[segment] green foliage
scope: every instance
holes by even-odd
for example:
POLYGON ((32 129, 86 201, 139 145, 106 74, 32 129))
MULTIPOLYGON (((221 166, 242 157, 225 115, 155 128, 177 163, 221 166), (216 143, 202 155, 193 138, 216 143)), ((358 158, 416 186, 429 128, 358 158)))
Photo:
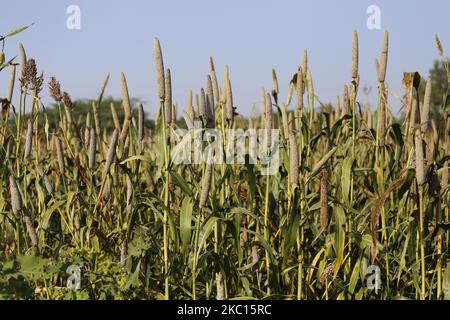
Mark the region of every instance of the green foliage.
MULTIPOLYGON (((78 100, 70 111, 57 105, 46 108, 37 104, 29 88, 22 88, 17 103, 2 100, 2 116, 0 121, 0 299, 242 299, 449 299, 450 278, 449 243, 450 238, 448 169, 450 148, 449 123, 443 112, 439 113, 442 121, 435 131, 421 132, 421 123, 415 122, 407 129, 403 123, 381 118, 387 107, 381 82, 378 112, 361 114, 357 100, 356 79, 351 85, 353 91, 345 113, 321 104, 320 110, 313 106, 318 95, 311 93, 305 108, 284 113, 293 120, 285 123, 278 100, 282 94, 275 90, 267 105, 277 111, 272 119, 252 119, 255 128, 263 128, 272 122, 278 130, 287 125, 288 135, 281 135, 279 147, 280 161, 271 176, 263 175, 261 162, 249 163, 249 152, 245 153, 246 164, 175 164, 169 155, 175 144, 169 132, 186 124, 163 120, 165 104, 161 103, 156 122, 145 120, 143 131, 137 114, 133 112, 133 119, 124 119, 120 101, 99 98, 100 131, 86 136, 84 129, 87 113, 93 111, 90 100, 78 100), (382 287, 371 291, 366 285, 368 267, 375 263, 382 272, 382 287), (73 291, 67 287, 67 268, 74 265, 81 269, 81 289, 73 291), (107 139, 114 126, 109 105, 115 103, 122 128, 118 139, 107 139), (422 164, 425 178, 423 184, 417 184, 418 164, 422 164), (418 163, 416 151, 424 149, 427 162, 418 163), (25 107, 33 113, 24 115, 25 107)), ((248 118, 225 119, 226 102, 220 101, 214 106, 215 120, 211 125, 223 132, 236 126, 246 128, 248 118)), ((219 150, 225 150, 236 142, 225 139, 219 150)), ((304 83, 310 92, 312 85, 310 72, 304 83)), ((434 96, 433 105, 446 103, 434 96)), ((436 93, 446 88, 437 86, 436 93)))
MULTIPOLYGON (((123 123, 124 117, 123 109, 121 106, 121 100, 116 100, 111 97, 103 98, 101 105, 98 109, 99 117, 102 128, 106 129, 109 132, 115 129, 111 111, 110 104, 113 103, 117 112, 121 124, 123 123)), ((74 101, 74 105, 72 111, 72 115, 79 128, 85 128, 85 117, 89 112, 91 116, 91 125, 93 125, 93 114, 92 101, 90 100, 83 99, 74 101)), ((57 128, 60 120, 60 112, 57 104, 53 104, 45 108, 45 110, 48 120, 48 124, 51 129, 57 128)), ((145 114, 145 126, 152 130, 154 127, 154 121, 147 118, 148 114, 145 114)), ((137 120, 137 107, 133 111, 137 120)), ((41 125, 45 125, 45 119, 41 118, 41 125)), ((132 100, 132 105, 137 105, 137 100, 132 100)), ((61 105, 62 112, 64 112, 63 108, 61 105)))

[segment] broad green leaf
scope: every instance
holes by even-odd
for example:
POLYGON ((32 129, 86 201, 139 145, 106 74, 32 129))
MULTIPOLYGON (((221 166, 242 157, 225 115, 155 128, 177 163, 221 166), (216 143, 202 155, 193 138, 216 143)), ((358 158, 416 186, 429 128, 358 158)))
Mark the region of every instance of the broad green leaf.
POLYGON ((10 31, 5 35, 1 37, 0 36, 0 41, 3 41, 5 38, 13 36, 25 30, 34 24, 33 22, 32 24, 31 24, 27 26, 15 29, 14 29, 10 31))
POLYGON ((333 208, 334 226, 335 230, 334 237, 334 247, 336 255, 336 259, 334 267, 334 274, 336 275, 340 268, 343 262, 344 257, 345 241, 345 227, 346 219, 344 211, 340 206, 336 206, 333 208))
POLYGON ((193 195, 192 190, 193 189, 189 187, 188 183, 184 180, 182 176, 176 172, 172 171, 170 173, 173 179, 173 182, 181 188, 184 193, 190 197, 194 196, 193 195))
POLYGON ((180 214, 180 234, 182 245, 183 252, 186 252, 191 239, 192 219, 193 203, 191 199, 186 197, 183 201, 180 214))

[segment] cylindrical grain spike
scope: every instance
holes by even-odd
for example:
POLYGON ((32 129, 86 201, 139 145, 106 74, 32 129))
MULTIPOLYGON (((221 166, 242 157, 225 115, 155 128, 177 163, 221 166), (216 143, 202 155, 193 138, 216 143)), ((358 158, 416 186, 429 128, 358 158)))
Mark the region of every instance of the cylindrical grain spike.
POLYGON ((85 127, 84 134, 84 144, 86 148, 89 146, 90 133, 91 129, 91 124, 90 113, 89 111, 86 115, 85 127))
POLYGON ((200 208, 204 207, 206 205, 208 198, 211 185, 212 175, 213 169, 212 164, 207 164, 205 170, 203 179, 202 183, 202 187, 200 197, 199 204, 200 208))
POLYGON ((125 120, 122 127, 122 131, 121 132, 120 130, 119 141, 124 142, 125 142, 128 137, 129 128, 131 123, 132 122, 128 119, 125 119, 125 120))
POLYGON ((328 224, 329 215, 328 214, 328 174, 327 170, 323 169, 321 172, 320 194, 320 225, 322 229, 326 228, 328 224))
POLYGON ((131 119, 131 108, 129 96, 128 88, 125 75, 122 71, 121 76, 121 85, 122 103, 123 107, 125 116, 125 119, 131 119))
POLYGON ((218 272, 216 275, 216 282, 217 286, 216 291, 216 300, 224 300, 225 296, 223 279, 222 272, 218 272))
POLYGON ((63 174, 65 173, 65 169, 64 156, 63 149, 59 137, 55 136, 55 144, 57 155, 57 160, 59 168, 60 173, 63 174))
POLYGON ((310 100, 310 101, 314 101, 315 94, 314 93, 314 88, 312 76, 310 70, 311 69, 308 69, 307 74, 307 86, 308 96, 310 100))
POLYGON ((264 88, 261 88, 260 94, 261 100, 260 106, 261 114, 261 128, 265 125, 266 107, 266 94, 264 88))
POLYGON ((228 78, 227 90, 226 107, 226 118, 230 123, 233 122, 234 116, 234 111, 233 100, 232 91, 231 82, 228 78))
POLYGON ((126 178, 126 187, 127 185, 126 192, 126 205, 127 207, 131 205, 131 200, 133 191, 133 187, 131 179, 129 175, 127 173, 126 178))
POLYGON ((220 101, 223 104, 225 104, 227 97, 227 88, 229 81, 229 69, 227 64, 225 67, 225 68, 223 80, 220 101))
POLYGON ((266 146, 268 149, 271 144, 272 138, 271 134, 273 118, 272 109, 271 97, 269 93, 266 94, 265 105, 265 128, 267 131, 266 137, 267 137, 266 146))
POLYGON ((23 204, 21 195, 17 184, 15 178, 11 175, 10 174, 9 180, 10 184, 10 188, 11 200, 13 214, 17 217, 19 217, 20 213, 22 212, 23 204))
MULTIPOLYGON (((409 132, 413 133, 414 131, 414 126, 418 123, 420 122, 420 113, 418 102, 416 97, 414 94, 414 96, 411 103, 411 110, 409 122, 409 132)), ((416 89, 413 89, 413 93, 415 90, 416 89)))
POLYGON ((211 71, 215 71, 215 66, 214 61, 211 55, 210 57, 210 65, 211 71))
POLYGON ((25 70, 27 59, 25 50, 22 44, 23 43, 19 43, 18 47, 19 51, 19 56, 20 72, 20 76, 23 76, 25 72, 25 70))
POLYGON ((305 49, 303 54, 302 63, 301 67, 302 67, 303 74, 307 74, 308 70, 308 54, 306 49, 305 49))
POLYGON ((431 103, 432 84, 432 80, 430 76, 427 80, 422 111, 421 114, 421 129, 422 133, 426 133, 428 129, 429 125, 429 115, 431 103))
POLYGON ((155 64, 158 94, 161 102, 165 102, 165 88, 164 69, 163 58, 160 44, 159 39, 155 37, 154 42, 154 60, 155 64))
POLYGON ((342 116, 343 116, 349 112, 349 93, 348 86, 346 85, 344 85, 343 98, 342 104, 343 102, 342 109, 342 116))
POLYGON ((184 112, 183 117, 185 121, 186 125, 188 129, 189 130, 193 129, 194 126, 193 119, 187 112, 184 112))
POLYGON ((24 214, 24 221, 26 226, 27 232, 30 238, 32 246, 35 247, 39 244, 38 243, 36 231, 33 223, 32 218, 30 214, 27 209, 25 209, 23 210, 24 214))
POLYGON ((333 155, 337 150, 339 148, 336 146, 327 153, 313 168, 309 176, 311 177, 315 175, 322 167, 333 155))
POLYGON ((436 33, 435 38, 435 39, 438 50, 440 56, 443 57, 444 53, 444 52, 443 48, 442 43, 438 35, 436 33))
POLYGON ((189 90, 188 94, 187 107, 187 111, 186 111, 188 115, 192 121, 195 119, 195 113, 193 107, 193 99, 192 90, 189 90))
POLYGON ((289 160, 290 170, 289 174, 290 182, 291 187, 298 186, 299 184, 299 155, 298 146, 294 129, 294 122, 290 113, 289 128, 289 160))
POLYGON ((172 104, 171 119, 171 123, 172 127, 175 127, 177 119, 177 103, 173 103, 175 104, 172 104))
POLYGON ((102 99, 103 97, 108 84, 109 83, 110 73, 108 73, 105 78, 103 83, 102 86, 100 93, 100 98, 102 99))
POLYGON ((304 76, 302 67, 301 66, 298 70, 297 74, 296 85, 297 102, 296 107, 297 109, 302 110, 304 107, 303 94, 304 96, 304 76))
POLYGON ((352 79, 354 79, 354 80, 358 78, 358 71, 359 55, 358 36, 356 29, 353 33, 352 52, 352 79))
POLYGON ((273 86, 272 93, 274 96, 278 96, 279 94, 279 86, 276 71, 275 69, 272 69, 272 78, 273 86))
POLYGON ((165 82, 165 98, 164 102, 165 120, 166 124, 170 124, 172 120, 172 115, 171 117, 172 109, 172 91, 171 74, 170 69, 166 69, 165 82))
POLYGON ((385 31, 383 40, 381 56, 379 68, 378 80, 381 84, 385 82, 387 67, 388 59, 388 48, 389 36, 387 31, 385 31))
POLYGON ((89 169, 94 169, 95 165, 96 148, 97 140, 97 136, 94 128, 91 128, 90 131, 89 147, 88 160, 89 169))
POLYGON ((207 75, 206 85, 205 102, 205 108, 208 126, 210 128, 214 127, 215 118, 214 117, 214 112, 215 108, 214 103, 214 97, 212 80, 210 75, 207 75))
POLYGON ((73 124, 72 116, 71 111, 72 113, 73 104, 71 99, 68 93, 67 92, 63 92, 63 102, 65 113, 69 127, 73 124))
MULTIPOLYGON (((425 179, 424 146, 422 138, 420 126, 415 128, 414 133, 415 158, 415 167, 417 184, 420 186, 424 185, 425 179)), ((413 101, 412 116, 411 122, 414 127, 420 123, 420 114, 419 105, 417 97, 419 95, 415 94, 413 101)))
MULTIPOLYGON (((132 149, 131 141, 131 137, 128 135, 123 139, 125 140, 121 140, 121 138, 119 135, 119 141, 124 141, 123 146, 122 157, 127 157, 131 156, 131 153, 130 153, 132 149)), ((117 159, 116 155, 113 160, 113 162, 117 159)))
POLYGON ((202 87, 200 91, 199 102, 199 111, 198 116, 202 118, 204 118, 206 115, 206 100, 205 93, 203 88, 202 87))
POLYGON ((138 138, 141 142, 144 138, 144 112, 143 105, 141 104, 139 105, 138 114, 138 138))
POLYGON ((121 127, 118 115, 113 101, 112 103, 111 101, 110 106, 111 112, 115 128, 121 130, 121 127))
POLYGON ((335 120, 339 119, 341 115, 340 110, 340 97, 338 96, 336 96, 335 109, 335 120))
POLYGON ((92 102, 93 113, 94 119, 94 124, 96 132, 97 135, 100 140, 101 138, 101 127, 100 118, 97 106, 95 102, 92 102))
POLYGON ((109 201, 111 194, 111 187, 110 182, 108 179, 105 184, 105 185, 102 196, 104 201, 106 202, 109 201))
POLYGON ((211 73, 213 88, 216 104, 220 102, 220 93, 219 88, 218 81, 214 66, 213 58, 211 56, 210 58, 211 69, 211 73))
POLYGON ((290 83, 287 96, 286 99, 286 106, 289 106, 291 103, 294 90, 295 87, 294 84, 290 83))
POLYGON ((200 101, 199 94, 196 94, 196 104, 195 108, 194 119, 199 119, 200 109, 200 101))
POLYGON ((37 246, 37 237, 36 232, 31 216, 27 210, 23 206, 23 200, 16 181, 14 177, 10 174, 10 190, 11 196, 12 208, 14 215, 18 218, 21 212, 22 213, 29 237, 33 246, 37 246))
POLYGON ((282 104, 281 110, 283 131, 285 139, 289 139, 289 130, 288 115, 287 106, 284 104, 282 104))
POLYGON ((40 165, 37 165, 37 171, 39 175, 42 179, 44 183, 44 185, 46 189, 49 194, 53 194, 54 189, 52 184, 49 178, 40 165))
POLYGON ((109 148, 107 152, 106 163, 105 161, 104 172, 105 174, 108 173, 112 163, 116 154, 116 149, 118 141, 119 135, 119 131, 116 129, 115 129, 111 138, 109 148))
POLYGON ((10 103, 12 100, 13 93, 14 89, 15 80, 16 72, 16 65, 12 65, 11 68, 10 80, 9 81, 8 90, 6 98, 7 98, 10 103))
POLYGON ((386 126, 387 119, 386 110, 386 98, 384 86, 385 85, 381 85, 380 87, 382 91, 382 97, 380 103, 380 141, 380 146, 383 147, 385 146, 386 126))
POLYGON ((214 127, 215 119, 215 111, 214 100, 213 83, 210 75, 207 76, 206 95, 206 113, 208 121, 208 125, 211 129, 212 128, 214 127))

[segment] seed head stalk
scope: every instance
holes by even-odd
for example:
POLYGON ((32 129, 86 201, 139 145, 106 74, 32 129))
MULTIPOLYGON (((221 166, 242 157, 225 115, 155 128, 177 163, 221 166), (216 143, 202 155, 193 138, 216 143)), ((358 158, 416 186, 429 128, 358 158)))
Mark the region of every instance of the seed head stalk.
MULTIPOLYGON (((272 143, 272 131, 271 133, 272 125, 272 121, 273 117, 272 110, 271 96, 267 92, 265 102, 265 119, 266 123, 265 125, 266 131, 266 148, 267 156, 270 156, 270 150, 272 143)), ((269 244, 270 242, 269 217, 269 205, 270 185, 271 181, 270 176, 267 171, 266 179, 264 215, 264 238, 269 244)), ((267 295, 270 296, 271 295, 270 280, 271 276, 270 265, 270 256, 268 251, 266 249, 266 265, 267 287, 267 295)))
MULTIPOLYGON (((169 209, 169 150, 170 146, 167 133, 167 125, 171 122, 171 117, 166 118, 166 115, 170 115, 172 106, 165 103, 167 94, 166 90, 168 87, 171 91, 171 85, 170 80, 165 80, 163 57, 159 39, 155 37, 154 42, 154 60, 155 64, 158 93, 160 100, 160 109, 162 112, 163 124, 163 129, 162 136, 163 134, 164 152, 165 176, 164 199, 164 203, 165 207, 163 219, 163 248, 164 270, 164 276, 165 280, 164 284, 165 290, 165 299, 169 301, 169 273, 168 250, 168 237, 167 228, 169 209), (168 109, 166 111, 166 105, 168 109)), ((171 104, 171 96, 169 99, 171 104)), ((170 76, 170 70, 169 73, 169 78, 170 76)))
POLYGON ((170 296, 169 287, 169 276, 168 247, 168 237, 167 228, 169 209, 169 174, 170 176, 169 168, 169 151, 170 145, 168 141, 165 114, 165 105, 162 100, 161 104, 163 120, 163 130, 164 152, 165 174, 164 200, 165 210, 164 209, 163 227, 163 241, 164 249, 163 253, 164 257, 165 288, 165 297, 168 301, 170 296))

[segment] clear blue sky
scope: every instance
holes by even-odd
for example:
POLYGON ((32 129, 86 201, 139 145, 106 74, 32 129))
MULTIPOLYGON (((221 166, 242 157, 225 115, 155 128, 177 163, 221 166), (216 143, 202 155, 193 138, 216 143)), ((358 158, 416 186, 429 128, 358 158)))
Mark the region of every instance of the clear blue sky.
MULTIPOLYGON (((374 61, 379 55, 384 28, 390 31, 390 53, 387 79, 392 93, 403 94, 401 82, 403 71, 419 71, 425 78, 434 59, 438 57, 433 36, 438 33, 449 56, 450 48, 450 24, 448 19, 450 1, 362 0, 331 1, 287 1, 239 0, 215 1, 211 0, 165 1, 46 0, 34 1, 16 0, 8 3, 7 9, 3 8, 0 23, 0 33, 35 22, 29 30, 7 41, 5 49, 7 56, 17 55, 17 42, 23 42, 28 56, 36 59, 39 70, 44 70, 46 78, 56 76, 73 98, 92 98, 97 97, 105 75, 111 72, 111 80, 106 94, 120 97, 119 73, 123 70, 126 74, 131 96, 145 99, 146 109, 153 117, 157 102, 154 74, 152 41, 155 36, 160 37, 166 66, 172 69, 174 99, 184 110, 188 90, 193 89, 196 93, 204 84, 209 68, 209 56, 214 56, 220 80, 225 64, 229 64, 235 103, 243 114, 249 114, 253 104, 258 104, 260 87, 271 88, 271 68, 277 69, 283 101, 286 94, 288 82, 300 63, 303 49, 308 49, 310 67, 312 71, 316 92, 323 102, 334 101, 336 96, 341 94, 343 85, 350 82, 352 29, 359 31, 361 88, 366 84, 373 87, 371 100, 375 100, 376 80, 374 61), (374 3, 381 8, 382 31, 366 29, 366 8, 374 3), (67 8, 71 3, 81 7, 81 30, 66 29, 67 8)), ((1 72, 0 77, 0 88, 5 91, 9 72, 1 72)), ((399 104, 391 94, 390 101, 397 111, 399 104)), ((49 101, 46 89, 43 101, 49 101)), ((360 90, 360 100, 364 96, 360 90)))

